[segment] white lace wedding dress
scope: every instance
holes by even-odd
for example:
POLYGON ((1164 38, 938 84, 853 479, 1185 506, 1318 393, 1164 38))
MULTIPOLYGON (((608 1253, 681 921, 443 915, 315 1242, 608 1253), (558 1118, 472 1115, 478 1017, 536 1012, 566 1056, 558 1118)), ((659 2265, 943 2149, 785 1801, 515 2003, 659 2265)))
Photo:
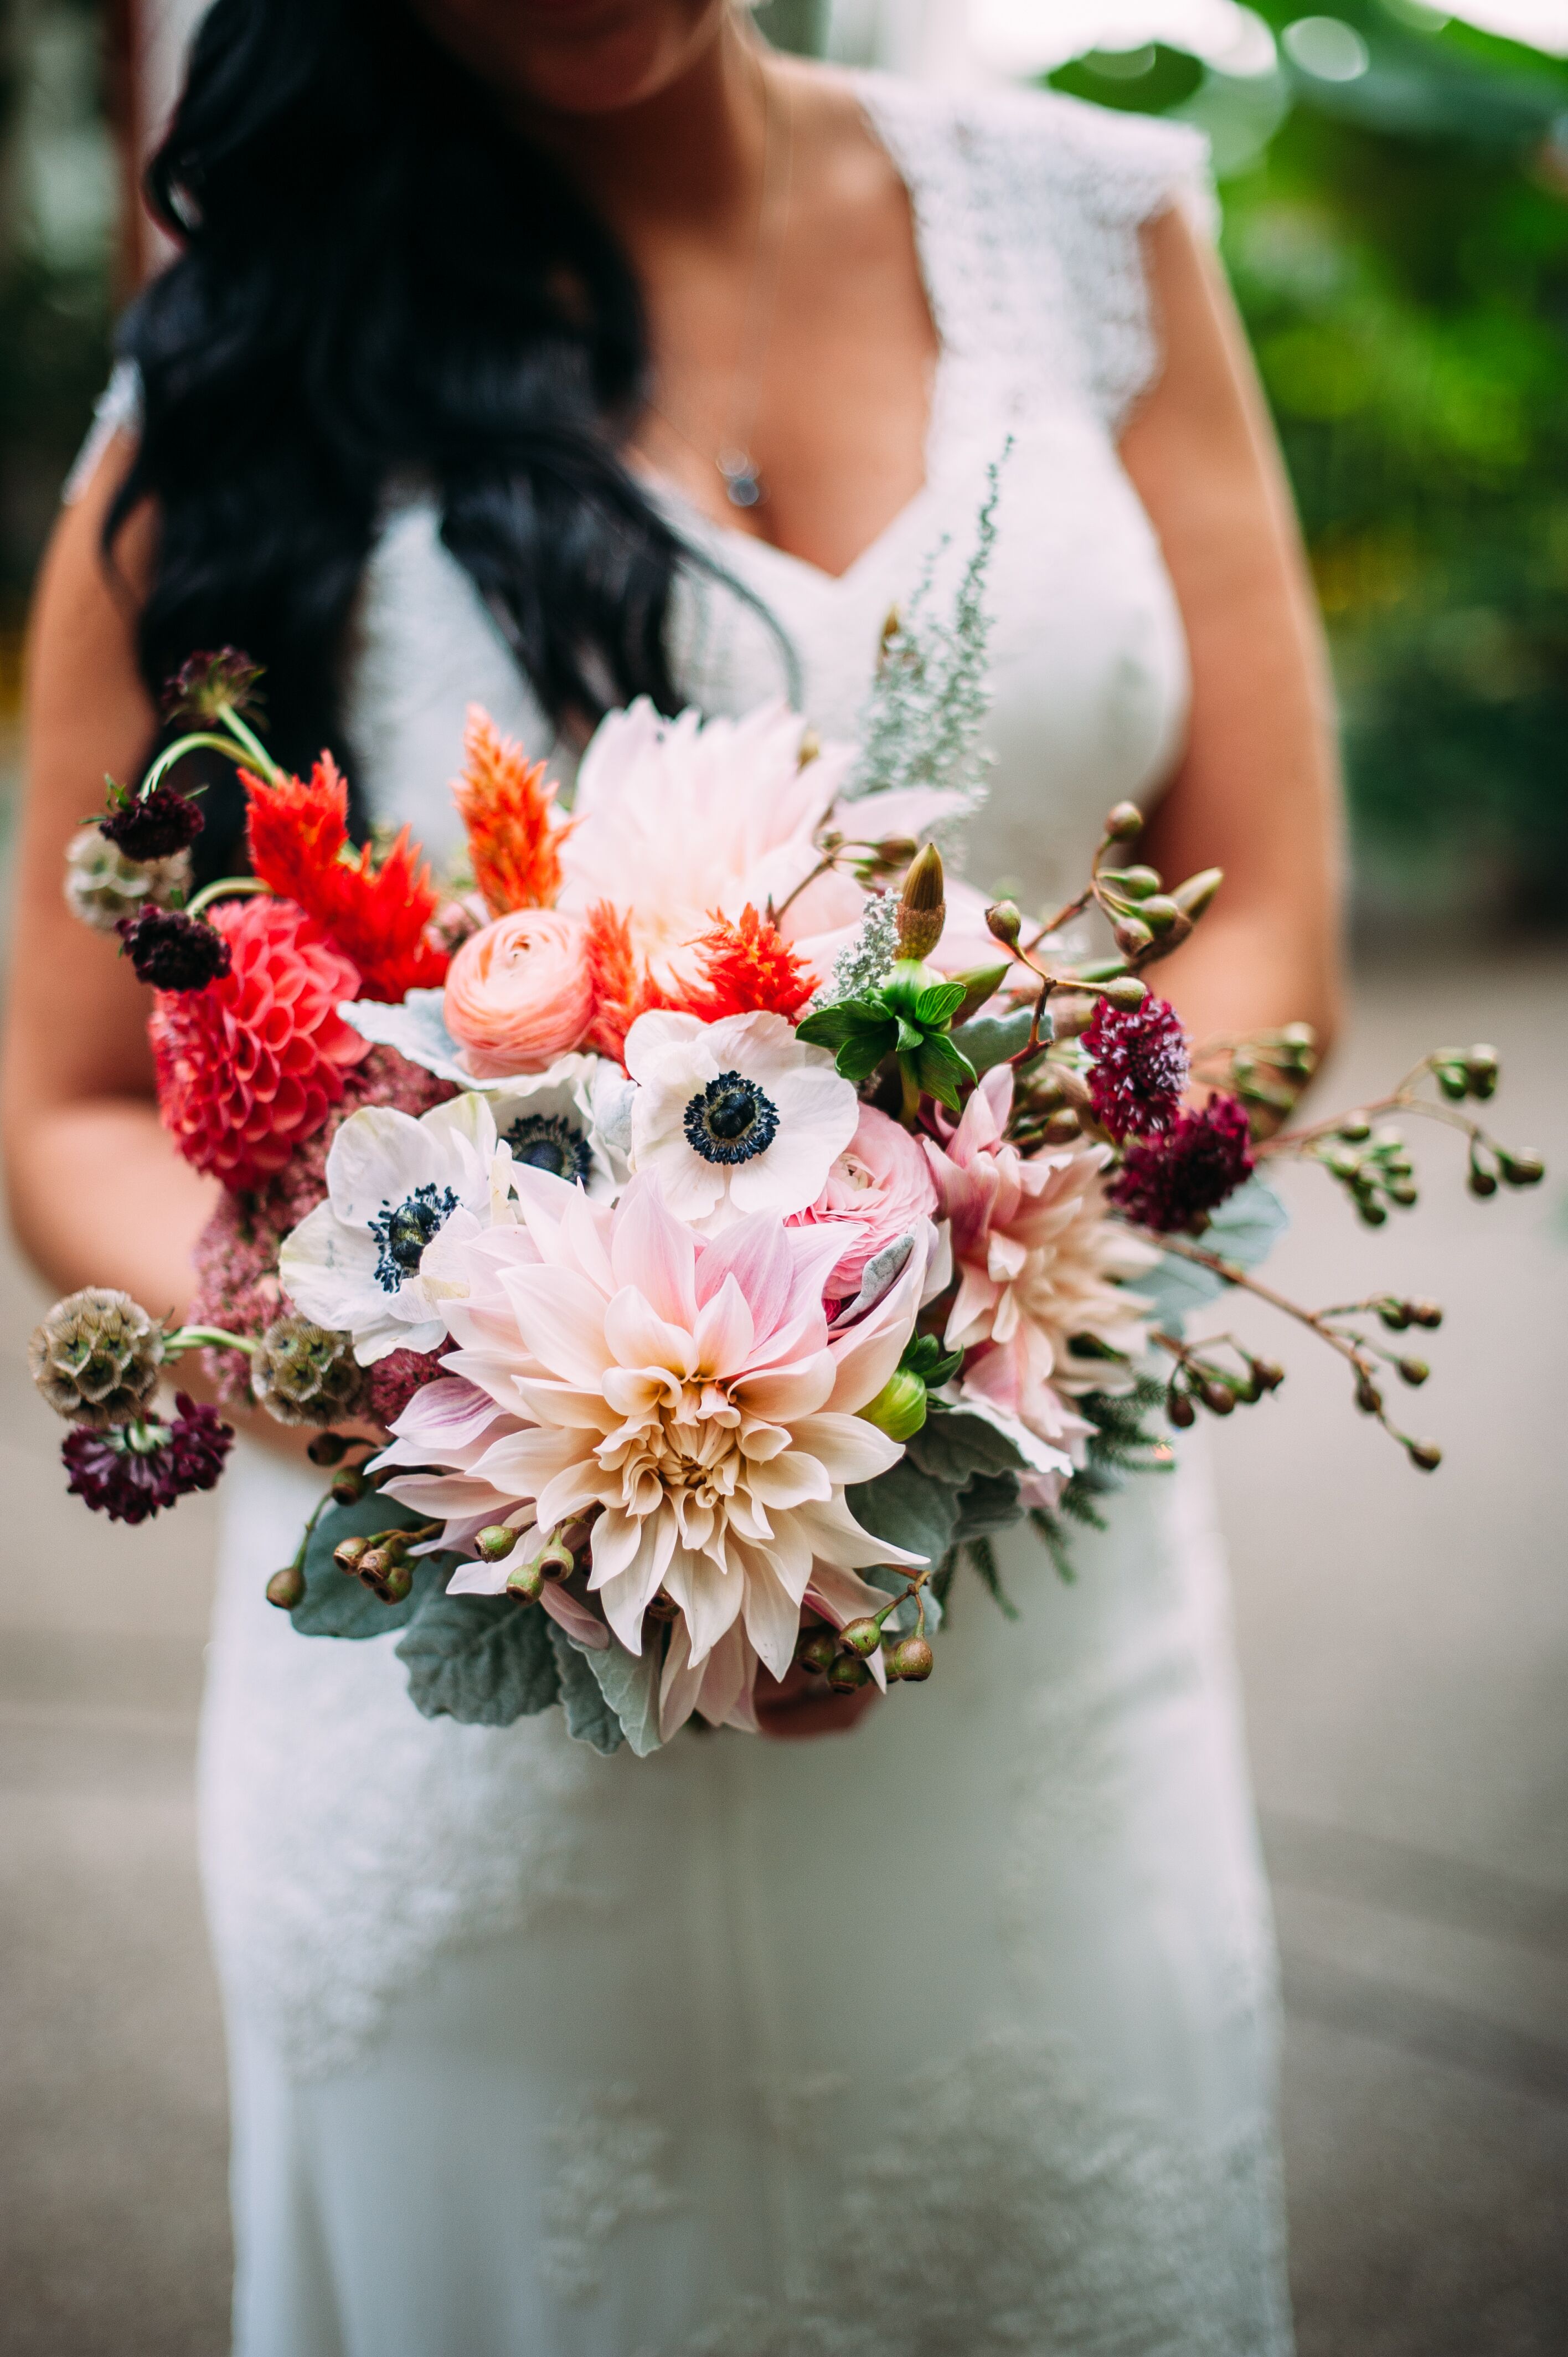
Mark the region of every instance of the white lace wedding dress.
MULTIPOLYGON (((1065 1587, 1028 1535, 998 1546, 1017 1620, 961 1582, 929 1687, 896 1695, 848 1739, 781 1747, 731 1734, 686 1736, 647 1763, 572 1745, 557 1712, 499 1732, 418 1717, 392 1645, 303 1641, 263 1597, 318 1485, 252 1449, 231 1473, 202 1756, 205 1868, 231 2036, 240 2357, 1282 2357, 1289 2349, 1272 2108, 1273 1972, 1231 1673, 1223 1570, 1201 1466, 1131 1488, 1065 1587)), ((954 102, 868 78, 866 111, 908 181, 941 351, 925 489, 843 578, 681 516, 771 609, 798 654, 802 705, 823 735, 853 730, 886 614, 947 534, 951 565, 970 550, 986 467, 1011 436, 993 571, 994 780, 968 867, 1036 907, 1081 872, 1108 804, 1156 791, 1181 742, 1187 690, 1183 633, 1153 533, 1114 455, 1118 427, 1158 368, 1137 229, 1175 200, 1204 201, 1200 149, 1186 132, 1046 97, 954 102)), ((376 807, 443 852, 455 833, 447 791, 470 698, 543 749, 539 716, 425 506, 395 512, 367 578, 352 686, 352 732, 376 807)), ((707 710, 739 710, 780 688, 777 643, 733 594, 691 591, 681 616, 683 686, 707 710)))

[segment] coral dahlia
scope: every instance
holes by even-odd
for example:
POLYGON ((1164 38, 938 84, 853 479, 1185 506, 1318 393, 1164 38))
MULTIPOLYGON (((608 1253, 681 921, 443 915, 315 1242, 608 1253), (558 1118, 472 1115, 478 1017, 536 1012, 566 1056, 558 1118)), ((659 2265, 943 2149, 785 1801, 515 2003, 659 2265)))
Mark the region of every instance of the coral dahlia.
POLYGON ((186 1158, 231 1189, 253 1188, 285 1166, 298 1146, 320 1127, 343 1092, 345 1071, 369 1053, 369 1044, 338 1016, 338 1002, 357 996, 360 974, 310 919, 286 902, 260 897, 221 903, 209 919, 230 947, 231 969, 200 991, 157 995, 149 1022, 162 1118, 186 1158))

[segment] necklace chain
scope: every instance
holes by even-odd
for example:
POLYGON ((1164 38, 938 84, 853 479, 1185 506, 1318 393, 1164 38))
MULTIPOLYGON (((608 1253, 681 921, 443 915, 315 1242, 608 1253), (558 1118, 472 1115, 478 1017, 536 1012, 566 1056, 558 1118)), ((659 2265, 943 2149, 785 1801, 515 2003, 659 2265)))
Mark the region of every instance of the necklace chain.
POLYGON ((648 404, 685 446, 718 471, 730 504, 746 510, 765 502, 767 491, 751 449, 762 390, 762 378, 771 338, 790 206, 793 156, 793 120, 789 96, 776 87, 757 51, 757 61, 764 123, 764 152, 752 264, 739 347, 731 380, 724 434, 717 451, 701 445, 658 398, 648 404))

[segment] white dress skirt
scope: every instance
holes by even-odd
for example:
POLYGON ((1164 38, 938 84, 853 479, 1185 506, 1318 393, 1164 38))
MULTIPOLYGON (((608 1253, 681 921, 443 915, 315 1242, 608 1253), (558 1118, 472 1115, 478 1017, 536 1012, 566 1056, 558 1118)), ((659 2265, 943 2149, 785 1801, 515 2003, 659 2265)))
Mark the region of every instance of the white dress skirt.
MULTIPOLYGON (((200 1770, 205 1870, 232 2050, 238 2357, 1283 2357, 1289 2349, 1273 2119, 1274 1972, 1234 1690, 1222 1561, 1202 1461, 1131 1485, 1064 1585, 1026 1532, 997 1546, 1016 1620, 961 1577, 929 1686, 897 1693, 848 1738, 793 1746, 693 1731, 647 1762, 573 1745, 557 1712, 497 1731, 418 1717, 392 1646, 302 1640, 263 1597, 317 1491, 313 1477, 242 1449, 230 1478, 200 1770)), ((889 607, 968 555, 986 466, 1007 445, 995 557, 992 800, 972 834, 970 875, 1035 907, 1080 876, 1110 802, 1156 794, 1181 748, 1187 683, 1181 625, 1153 532, 1116 458, 1117 434, 1158 367, 1137 233, 1172 202, 1204 203, 1201 148, 1185 131, 1041 95, 953 100, 867 77, 865 111, 908 180, 940 348, 925 490, 842 579, 675 511, 773 614, 795 651, 800 702, 824 736, 854 729, 889 607)), ((417 500, 391 512, 362 596, 350 705, 353 740, 376 808, 445 851, 467 702, 545 751, 550 741, 487 615, 417 500)), ((742 710, 784 685, 777 643, 744 602, 714 587, 685 590, 678 624, 682 686, 706 710, 742 710)))

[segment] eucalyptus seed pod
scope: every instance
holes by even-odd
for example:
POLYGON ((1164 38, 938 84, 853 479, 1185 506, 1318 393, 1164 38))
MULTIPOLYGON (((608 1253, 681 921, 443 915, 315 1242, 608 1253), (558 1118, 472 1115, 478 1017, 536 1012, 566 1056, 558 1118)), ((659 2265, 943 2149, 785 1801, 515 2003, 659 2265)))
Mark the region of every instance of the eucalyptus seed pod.
POLYGON ((1101 885, 1125 899, 1136 901, 1163 891, 1163 879, 1158 870, 1145 865, 1138 865, 1121 869, 1101 868, 1099 879, 1101 885))
POLYGON ((1498 1192, 1498 1178, 1480 1163, 1472 1161, 1467 1177, 1468 1190, 1478 1199, 1487 1200, 1498 1192))
POLYGON ((277 1421, 286 1426, 333 1426, 355 1415, 363 1405, 365 1376, 354 1359, 351 1337, 346 1332, 328 1329, 294 1312, 279 1318, 267 1328, 250 1363, 252 1397, 277 1421))
POLYGON ((1419 1201, 1419 1191, 1412 1180, 1397 1177, 1391 1182, 1386 1190, 1390 1201, 1402 1208, 1412 1208, 1419 1201))
POLYGON ((1397 1371, 1404 1383, 1413 1387, 1418 1387, 1428 1380, 1431 1369, 1426 1361, 1412 1356, 1402 1356, 1397 1361, 1397 1371))
POLYGON ((1152 945, 1155 936, 1149 925, 1138 918, 1127 917, 1119 920, 1113 927, 1113 937, 1119 950, 1129 959, 1136 958, 1152 945))
POLYGON ((1197 1422, 1197 1410, 1192 1398, 1187 1392, 1173 1387, 1166 1392, 1166 1413, 1170 1423, 1178 1429, 1190 1429, 1197 1422))
POLYGON ((934 1665, 934 1654, 929 1641, 918 1634, 903 1638, 895 1648, 886 1665, 890 1679, 911 1683, 922 1682, 930 1677, 934 1665))
POLYGON ((1546 1168, 1544 1159, 1536 1152, 1511 1153, 1499 1148, 1498 1152, 1498 1169, 1503 1181, 1511 1188, 1521 1189, 1538 1184, 1544 1178, 1546 1168))
POLYGON ((1355 1395, 1356 1405, 1365 1414, 1376 1415, 1381 1412, 1383 1405, 1382 1394, 1369 1378, 1363 1375, 1358 1382, 1355 1395))
POLYGON ((1130 801, 1122 801, 1112 807, 1105 819, 1103 834, 1105 841, 1130 841, 1142 833, 1144 822, 1141 810, 1130 801))
POLYGON ((1463 1060, 1471 1095, 1480 1100, 1487 1100, 1495 1094, 1499 1076, 1498 1060, 1496 1049, 1488 1044, 1483 1043, 1471 1047, 1463 1060))
POLYGON ((411 1592, 413 1579, 413 1566, 404 1555, 399 1553, 393 1558, 380 1580, 373 1583, 374 1590, 381 1601, 390 1605, 403 1603, 411 1592))
POLYGON ((476 1544, 480 1560, 492 1564, 503 1561, 511 1554, 518 1542, 518 1533, 508 1525, 491 1524, 481 1528, 477 1536, 476 1544))
POLYGON ((1262 1393, 1271 1394, 1279 1388, 1285 1380, 1286 1371, 1279 1362, 1264 1358, 1254 1358, 1251 1362, 1253 1380, 1262 1393))
POLYGON ((1350 1144, 1365 1143, 1371 1135, 1371 1125, 1363 1112, 1356 1111, 1344 1115, 1338 1125, 1337 1134, 1340 1138, 1350 1144))
POLYGON ((1119 1011, 1131 1012, 1141 1006, 1149 995, 1148 985, 1136 977, 1129 974, 1112 978, 1100 985, 1100 995, 1105 1003, 1119 1011))
POLYGON ((519 1604, 530 1606, 537 1602, 544 1587, 544 1574, 540 1563, 536 1561, 519 1566, 507 1578, 506 1594, 519 1604))
POLYGON ((1004 900, 988 907, 985 912, 985 920, 989 931, 995 939, 1010 947, 1015 946, 1021 935, 1022 917, 1015 904, 1009 900, 1004 900))
POLYGON ((1161 892, 1150 896, 1140 903, 1139 914, 1144 923, 1157 935, 1164 936, 1176 925, 1181 914, 1174 899, 1161 892))
MULTIPOLYGON (((916 856, 919 846, 914 838, 906 836, 889 836, 879 841, 875 846, 875 855, 879 866, 896 869, 904 866, 916 856)), ((824 837, 823 849, 829 847, 824 837)))
POLYGON ((840 1632, 840 1644, 865 1660, 874 1654, 882 1643, 882 1629, 877 1620, 869 1615, 851 1620, 840 1632))
POLYGON ((1434 1330, 1442 1325, 1444 1318, 1443 1307, 1434 1300, 1422 1299, 1409 1304, 1412 1321, 1426 1330, 1434 1330))
POLYGON ((358 1468, 348 1467, 339 1471, 331 1483, 329 1493, 335 1503, 345 1507, 356 1503, 365 1493, 368 1484, 365 1473, 358 1468))
POLYGON ((570 1576, 575 1567, 575 1558, 571 1549, 557 1534, 546 1544, 537 1559, 542 1577, 548 1579, 557 1579, 570 1576))
POLYGON ((1386 1205, 1371 1198, 1358 1200, 1357 1209, 1363 1224, 1376 1228, 1386 1223, 1389 1215, 1386 1205))
POLYGON ((339 1463, 350 1444, 345 1437, 334 1431, 327 1430, 317 1434, 307 1446, 306 1454, 313 1465, 325 1469, 332 1467, 339 1463))
POLYGON ((1442 1450, 1437 1444, 1430 1440, 1415 1440, 1406 1444, 1411 1461, 1421 1469, 1430 1471, 1437 1469, 1442 1461, 1442 1450))
POLYGON ((302 1566, 297 1562, 293 1562, 275 1572, 266 1584, 265 1593, 267 1601, 278 1609, 290 1612, 302 1600, 306 1591, 306 1580, 302 1566))
POLYGON ((829 1685, 836 1692, 852 1692, 871 1683, 871 1673, 864 1660, 854 1653, 839 1652, 836 1655, 827 1674, 829 1685))
POLYGON ((339 1542, 333 1551, 333 1559, 344 1573, 357 1577, 363 1557, 370 1550, 371 1541, 364 1535, 353 1535, 339 1542))
POLYGON ((1204 1404, 1212 1414, 1222 1417, 1232 1414, 1237 1405, 1236 1395, 1228 1383, 1217 1379, 1202 1379, 1199 1386, 1204 1404))
POLYGON ((929 956, 940 942, 945 922, 944 871, 941 857, 934 843, 926 843, 906 874, 897 912, 897 940, 901 959, 919 962, 929 956))
POLYGON ((1405 1331, 1414 1320, 1414 1305, 1391 1297, 1385 1297, 1375 1304, 1378 1316, 1385 1328, 1392 1331, 1405 1331))
POLYGON ((801 1668, 810 1675, 825 1675, 837 1657, 838 1649, 832 1634, 824 1629, 811 1633, 800 1646, 796 1658, 801 1668))
POLYGON ((395 1552, 390 1544, 383 1543, 367 1543, 352 1566, 356 1574, 364 1583, 379 1592, 382 1582, 392 1570, 396 1560, 395 1552))
POLYGON ((28 1364, 33 1382, 48 1405, 61 1416, 97 1430, 133 1421, 140 1415, 155 1392, 165 1354, 164 1331, 129 1294, 113 1288, 87 1287, 57 1301, 35 1329, 28 1343, 28 1364))

